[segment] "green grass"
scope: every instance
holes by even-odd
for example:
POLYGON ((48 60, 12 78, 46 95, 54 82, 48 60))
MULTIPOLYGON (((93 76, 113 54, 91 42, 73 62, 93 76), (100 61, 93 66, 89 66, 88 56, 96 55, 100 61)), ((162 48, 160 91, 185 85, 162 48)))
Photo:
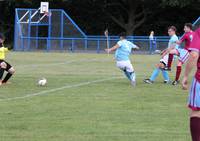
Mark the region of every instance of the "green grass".
MULTIPOLYGON (((154 64, 158 62, 160 56, 155 56, 135 55, 132 57, 133 65, 137 73, 137 88, 132 88, 127 80, 119 70, 115 67, 115 63, 112 55, 108 56, 104 54, 77 54, 55 53, 10 53, 7 58, 9 62, 15 66, 16 72, 15 76, 11 80, 12 84, 0 87, 0 141, 190 141, 188 114, 188 110, 186 106, 187 98, 187 92, 181 90, 181 86, 176 86, 166 85, 162 83, 162 78, 160 75, 155 84, 151 85, 144 84, 142 80, 150 75, 154 68, 154 64), (48 78, 48 85, 45 87, 38 87, 36 84, 37 80, 42 77, 48 78), (39 93, 40 95, 29 97, 23 97, 35 93, 39 93), (98 81, 90 84, 85 82, 92 82, 98 81), (100 81, 104 79, 111 79, 109 80, 100 81), (55 91, 48 92, 50 89, 55 91), (14 99, 18 97, 22 99, 14 99), (61 89, 54 89, 64 87, 61 89)), ((169 74, 173 79, 174 71, 169 74)))

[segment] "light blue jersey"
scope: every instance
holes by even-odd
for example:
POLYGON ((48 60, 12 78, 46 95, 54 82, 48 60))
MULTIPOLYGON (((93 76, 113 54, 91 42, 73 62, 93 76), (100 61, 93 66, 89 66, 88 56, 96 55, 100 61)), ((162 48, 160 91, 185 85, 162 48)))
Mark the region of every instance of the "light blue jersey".
POLYGON ((178 41, 179 40, 177 36, 175 35, 171 36, 171 37, 168 43, 168 48, 172 46, 174 44, 176 44, 176 45, 175 46, 177 50, 179 47, 179 45, 175 43, 177 42, 175 41, 178 41))
POLYGON ((117 61, 125 61, 130 60, 129 57, 131 53, 131 51, 132 49, 138 47, 132 43, 133 42, 128 41, 125 39, 123 40, 117 42, 117 43, 119 46, 120 47, 116 50, 115 57, 117 61))

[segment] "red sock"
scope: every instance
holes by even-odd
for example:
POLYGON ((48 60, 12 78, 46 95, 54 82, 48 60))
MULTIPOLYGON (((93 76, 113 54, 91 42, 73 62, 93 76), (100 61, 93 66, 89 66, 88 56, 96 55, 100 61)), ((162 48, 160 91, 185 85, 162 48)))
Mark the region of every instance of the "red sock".
POLYGON ((169 54, 168 62, 168 66, 167 64, 168 68, 171 68, 173 59, 174 54, 173 56, 173 54, 169 54))
POLYGON ((175 80, 178 81, 179 80, 182 68, 181 66, 177 66, 176 72, 176 76, 175 80))
POLYGON ((192 139, 192 141, 200 141, 200 118, 196 117, 191 117, 190 120, 190 127, 192 139))

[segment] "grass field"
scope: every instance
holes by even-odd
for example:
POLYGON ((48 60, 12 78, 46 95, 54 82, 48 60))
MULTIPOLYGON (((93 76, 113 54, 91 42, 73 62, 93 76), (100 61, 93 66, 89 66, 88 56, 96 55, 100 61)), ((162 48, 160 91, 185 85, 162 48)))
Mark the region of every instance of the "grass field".
MULTIPOLYGON (((131 87, 128 81, 116 67, 112 55, 108 56, 105 54, 77 54, 55 53, 9 53, 6 59, 15 66, 16 74, 11 80, 12 84, 0 87, 0 141, 190 141, 188 114, 188 109, 186 108, 187 92, 181 90, 180 86, 174 86, 163 84, 161 75, 155 84, 151 85, 144 84, 142 80, 150 75, 154 67, 154 64, 158 62, 159 56, 154 56, 136 55, 132 57, 133 64, 137 74, 137 88, 131 87), (39 88, 36 84, 37 80, 42 77, 48 78, 48 86, 39 88)), ((175 72, 173 71, 170 73, 171 79, 175 72)))

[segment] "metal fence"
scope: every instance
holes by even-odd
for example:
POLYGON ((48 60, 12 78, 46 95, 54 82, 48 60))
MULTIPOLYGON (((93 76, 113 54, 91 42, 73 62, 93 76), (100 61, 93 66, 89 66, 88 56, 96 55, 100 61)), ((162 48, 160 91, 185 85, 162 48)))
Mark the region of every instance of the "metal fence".
MULTIPOLYGON (((15 11, 15 38, 14 51, 35 51, 39 50, 46 51, 59 51, 64 52, 62 51, 79 52, 92 52, 101 53, 107 46, 107 38, 104 36, 98 36, 86 35, 64 10, 58 9, 50 9, 51 16, 47 16, 40 14, 39 9, 31 9, 17 8, 15 11)), ((170 37, 164 36, 154 36, 154 40, 150 40, 148 36, 129 36, 127 39, 141 47, 140 52, 153 53, 156 49, 161 50, 167 47, 167 43, 170 37)), ((119 36, 109 36, 109 47, 113 46, 119 40, 119 36)), ((195 22, 199 24, 200 18, 195 22)))

